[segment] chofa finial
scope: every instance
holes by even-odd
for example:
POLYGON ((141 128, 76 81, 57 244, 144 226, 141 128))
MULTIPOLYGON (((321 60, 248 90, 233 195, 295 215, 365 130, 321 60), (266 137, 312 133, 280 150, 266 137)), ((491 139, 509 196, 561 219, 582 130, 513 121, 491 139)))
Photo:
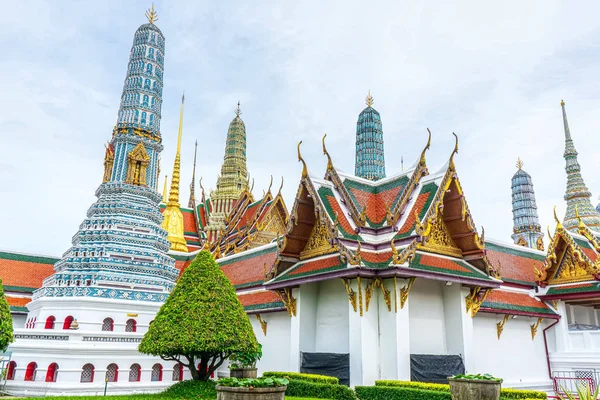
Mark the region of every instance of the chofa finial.
POLYGON ((158 19, 158 15, 154 9, 154 3, 152 3, 152 7, 146 11, 145 15, 147 18, 150 24, 154 24, 158 19))
POLYGON ((517 166, 518 170, 521 170, 524 164, 524 163, 520 158, 519 156, 516 164, 516 168, 517 166))
POLYGON ((327 169, 328 170, 332 169, 333 168, 333 164, 330 156, 326 148, 325 141, 327 134, 325 133, 322 139, 322 146, 324 155, 326 155, 328 160, 327 169))
POLYGON ((365 100, 366 100, 366 105, 371 108, 374 103, 374 99, 371 95, 370 90, 369 88, 368 95, 365 100))
POLYGON ((297 147, 298 161, 302 162, 303 166, 302 175, 303 178, 307 177, 308 175, 307 165, 305 161, 302 157, 301 155, 300 148, 302 141, 302 140, 298 143, 297 147))

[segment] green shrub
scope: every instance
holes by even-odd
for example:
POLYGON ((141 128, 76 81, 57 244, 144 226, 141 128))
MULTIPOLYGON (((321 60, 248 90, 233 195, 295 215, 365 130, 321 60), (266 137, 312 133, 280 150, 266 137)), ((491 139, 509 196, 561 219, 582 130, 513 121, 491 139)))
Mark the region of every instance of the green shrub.
POLYGON ((164 360, 180 362, 189 369, 194 380, 208 380, 211 374, 228 358, 236 352, 258 353, 260 350, 250 321, 236 294, 234 287, 221 270, 209 252, 203 249, 177 281, 175 287, 154 318, 138 347, 141 353, 159 356, 164 360))
POLYGON ((217 395, 215 387, 217 382, 211 380, 207 381, 188 380, 179 382, 170 387, 162 393, 166 396, 181 399, 215 399, 217 395))
POLYGON ((1 278, 0 281, 0 352, 4 352, 10 343, 14 341, 12 319, 9 306, 5 296, 3 288, 1 278))
MULTIPOLYGON (((446 392, 450 391, 449 384, 441 384, 421 382, 389 380, 378 380, 374 382, 376 386, 399 387, 446 392)), ((501 388, 501 398, 506 400, 513 399, 518 399, 522 400, 527 399, 547 399, 547 393, 539 391, 505 388, 501 388)))
POLYGON ((410 388, 406 387, 382 386, 357 386, 355 389, 358 399, 363 400, 448 400, 452 398, 449 392, 448 392, 410 388))
POLYGON ((425 390, 440 391, 449 392, 450 388, 448 384, 429 383, 423 382, 408 381, 388 380, 376 380, 375 383, 376 386, 387 386, 411 388, 425 390))
POLYGON ((324 399, 347 400, 355 400, 356 397, 352 389, 344 385, 334 384, 325 384, 291 379, 287 387, 286 395, 297 397, 311 397, 324 399))
POLYGON ((509 388, 502 388, 501 391, 501 397, 504 399, 547 399, 547 395, 545 392, 530 390, 513 389, 509 388))
POLYGON ((336 377, 322 375, 301 373, 293 372, 279 372, 271 371, 263 373, 263 377, 287 377, 287 379, 304 381, 316 383, 335 384, 335 385, 339 384, 339 379, 336 377))

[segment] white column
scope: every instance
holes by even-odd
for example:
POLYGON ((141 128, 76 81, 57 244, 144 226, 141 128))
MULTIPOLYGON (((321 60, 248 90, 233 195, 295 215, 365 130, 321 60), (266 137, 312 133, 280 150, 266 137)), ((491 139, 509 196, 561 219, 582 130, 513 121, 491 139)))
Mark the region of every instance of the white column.
POLYGON ((408 280, 402 279, 397 279, 396 286, 396 291, 394 291, 394 281, 392 277, 383 281, 386 289, 390 291, 391 295, 390 303, 391 311, 389 311, 380 289, 379 292, 379 309, 380 343, 379 353, 380 357, 380 371, 381 379, 400 380, 410 380, 410 340, 409 317, 409 297, 401 309, 400 292, 401 288, 407 285, 408 280))
POLYGON ((301 364, 300 356, 300 352, 315 352, 315 346, 316 318, 317 284, 306 284, 297 289, 293 289, 292 293, 296 300, 296 316, 291 317, 290 361, 290 372, 299 372, 301 364))
POLYGON ((350 386, 363 385, 373 385, 375 380, 379 378, 379 296, 374 294, 371 300, 368 313, 366 310, 366 301, 365 288, 369 280, 367 279, 361 279, 361 288, 359 293, 359 288, 356 279, 351 282, 350 287, 355 291, 357 298, 357 311, 355 312, 352 306, 349 306, 349 331, 350 371, 350 386), (361 306, 360 301, 362 298, 362 304, 363 316, 360 315, 361 306))
POLYGON ((568 319, 567 314, 569 311, 566 306, 565 302, 558 300, 557 303, 558 308, 558 312, 560 315, 560 319, 557 325, 553 329, 555 333, 556 343, 556 350, 558 353, 568 351, 570 347, 569 342, 568 319))
POLYGON ((475 365, 474 353, 473 326, 473 319, 470 313, 466 311, 466 298, 469 293, 469 288, 463 287, 457 283, 453 283, 449 286, 447 285, 443 286, 444 313, 446 337, 446 345, 448 354, 453 355, 462 355, 466 372, 473 372, 477 371, 477 365, 475 365))

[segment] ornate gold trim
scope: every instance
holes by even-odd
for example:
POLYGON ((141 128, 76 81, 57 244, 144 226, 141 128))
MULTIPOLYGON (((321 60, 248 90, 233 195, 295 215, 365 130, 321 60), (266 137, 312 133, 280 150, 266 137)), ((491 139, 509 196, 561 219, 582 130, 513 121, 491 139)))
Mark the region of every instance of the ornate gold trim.
POLYGON ((357 276, 358 292, 359 305, 360 315, 362 318, 363 314, 363 297, 362 292, 361 281, 360 276, 357 276))
POLYGON ((286 309, 291 317, 296 315, 296 299, 293 297, 291 288, 286 288, 278 290, 276 292, 281 299, 286 309))
POLYGON ((508 315, 504 315, 502 322, 499 322, 495 325, 497 325, 497 336, 499 340, 500 338, 504 328, 504 326, 509 318, 510 318, 510 315, 506 314, 508 315))
POLYGON ((400 304, 402 310, 408 298, 410 290, 412 287, 416 278, 415 277, 411 277, 408 282, 408 284, 404 287, 400 289, 400 304))
POLYGON ((357 310, 357 299, 356 294, 349 284, 349 279, 345 278, 342 278, 343 281, 348 295, 349 301, 353 308, 354 312, 358 311, 357 310))
POLYGON ((398 310, 398 306, 397 289, 397 278, 395 275, 393 278, 394 300, 394 310, 397 314, 398 310))
POLYGON ((481 289, 481 287, 470 288, 470 293, 466 297, 466 312, 470 312, 472 319, 476 315, 480 308, 482 303, 483 303, 491 291, 491 289, 481 289))
POLYGON ((538 318, 536 323, 531 325, 530 326, 532 339, 533 341, 535 337, 539 326, 541 323, 543 319, 542 317, 538 318))
POLYGON ((375 289, 380 288, 382 292, 383 297, 389 311, 391 311, 391 295, 390 291, 386 289, 382 280, 380 277, 376 277, 369 282, 365 289, 366 300, 365 305, 366 303, 366 310, 368 313, 370 301, 373 293, 375 289))
POLYGON ((259 322, 264 335, 265 336, 267 336, 267 322, 262 319, 260 315, 261 314, 255 314, 257 319, 259 322))
POLYGON ((362 262, 361 255, 361 242, 358 242, 358 245, 356 251, 352 254, 350 256, 348 260, 349 265, 360 266, 361 264, 361 260, 362 262))

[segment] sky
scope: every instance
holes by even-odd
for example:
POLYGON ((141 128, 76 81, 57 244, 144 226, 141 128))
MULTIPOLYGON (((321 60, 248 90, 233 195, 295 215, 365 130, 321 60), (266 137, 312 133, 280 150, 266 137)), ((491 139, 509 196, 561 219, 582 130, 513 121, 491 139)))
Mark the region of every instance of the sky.
MULTIPOLYGON (((275 191, 284 176, 283 196, 291 210, 302 170, 296 156, 296 144, 302 139, 302 153, 312 175, 322 178, 326 165, 319 140, 327 132, 327 146, 337 169, 353 173, 356 121, 370 89, 383 122, 387 176, 393 175, 415 163, 427 140, 427 127, 432 130, 432 144, 426 160, 432 173, 444 165, 454 146, 453 131, 460 137, 456 166, 475 224, 485 227, 486 238, 512 241, 511 182, 518 156, 525 162, 523 169, 532 175, 543 232, 554 227, 553 206, 561 218, 565 210, 564 135, 560 103, 564 98, 583 177, 597 205, 600 186, 597 157, 600 146, 600 50, 600 2, 571 2, 554 0, 486 2, 464 1, 310 1, 210 2, 158 0, 154 2, 166 43, 162 122, 162 175, 171 173, 175 151, 181 93, 185 90, 186 102, 183 131, 181 204, 187 205, 195 140, 199 141, 196 177, 203 177, 204 189, 214 188, 224 153, 226 132, 239 100, 247 130, 248 169, 253 180, 255 197, 261 196, 273 174, 275 191)), ((66 251, 92 203, 103 174, 104 144, 112 137, 134 32, 143 22, 151 1, 33 1, 4 3, 0 22, 0 249, 59 256, 66 251)))

